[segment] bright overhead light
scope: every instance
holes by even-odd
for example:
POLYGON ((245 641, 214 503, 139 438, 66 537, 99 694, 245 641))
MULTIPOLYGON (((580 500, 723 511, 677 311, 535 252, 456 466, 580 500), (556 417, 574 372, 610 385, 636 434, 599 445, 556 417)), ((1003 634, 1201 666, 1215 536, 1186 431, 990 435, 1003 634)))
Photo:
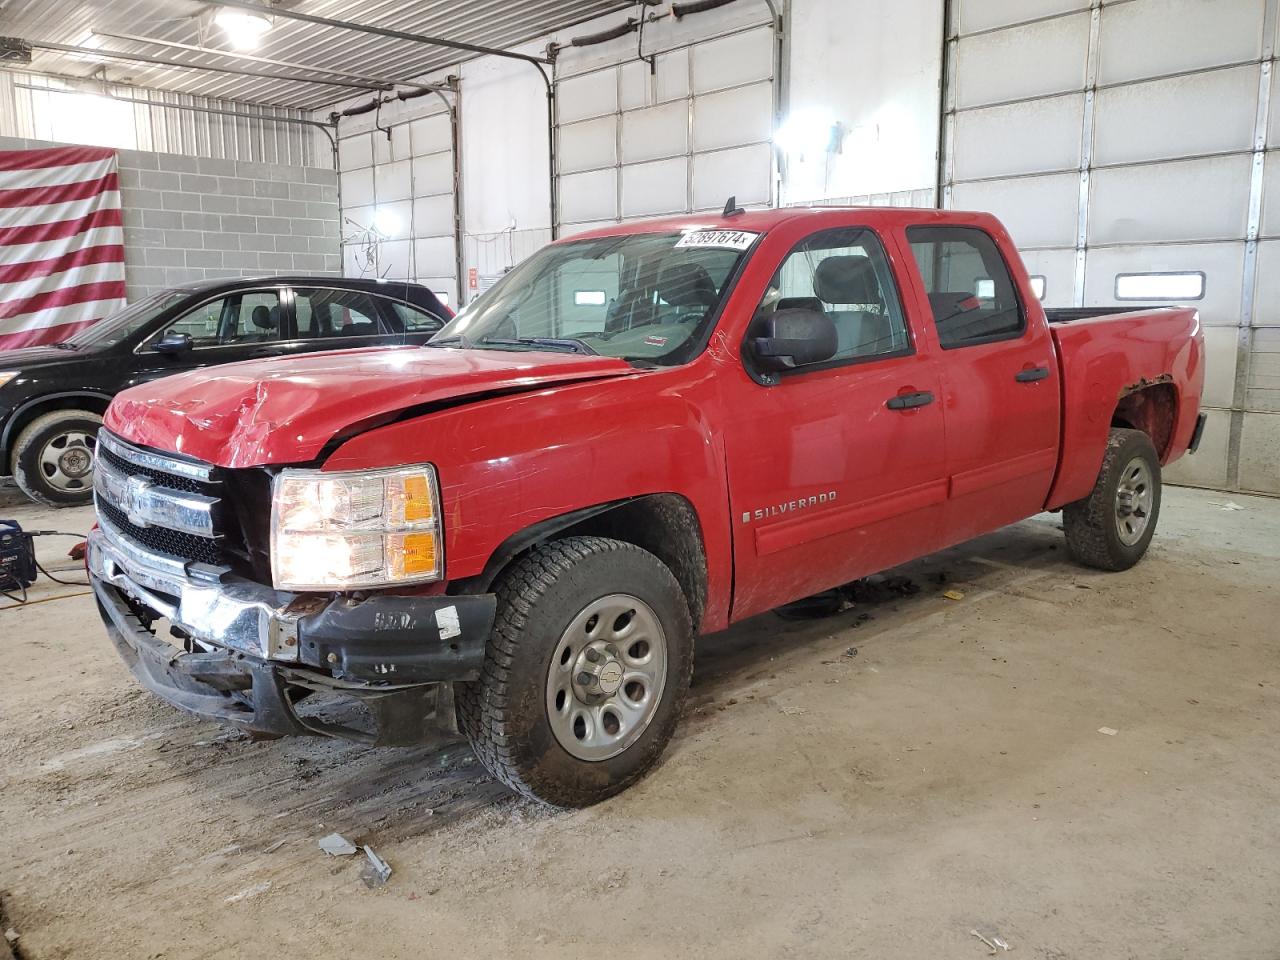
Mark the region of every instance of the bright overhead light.
POLYGON ((264 14, 254 12, 223 7, 214 14, 214 22, 224 30, 232 46, 239 50, 249 50, 258 48, 262 36, 273 26, 271 18, 264 14))
POLYGON ((372 220, 372 226, 380 233, 386 236, 395 236, 401 228, 401 220, 395 211, 385 208, 375 208, 372 220))
POLYGON ((843 127, 832 115, 822 110, 809 108, 794 111, 774 134, 774 143, 786 154, 802 157, 840 152, 843 137, 843 127))

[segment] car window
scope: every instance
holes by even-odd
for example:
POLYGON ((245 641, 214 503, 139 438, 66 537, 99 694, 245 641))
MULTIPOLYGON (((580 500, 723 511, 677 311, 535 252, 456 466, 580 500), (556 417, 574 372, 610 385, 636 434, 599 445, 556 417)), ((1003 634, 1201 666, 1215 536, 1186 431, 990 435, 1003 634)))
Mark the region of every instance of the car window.
POLYGON ((159 340, 173 334, 182 334, 191 338, 194 350, 223 346, 272 342, 280 339, 282 305, 278 290, 238 292, 206 302, 182 314, 150 338, 146 347, 151 350, 159 340))
POLYGON ((340 338, 379 335, 388 332, 378 319, 377 299, 370 295, 359 291, 314 288, 295 290, 295 312, 297 328, 296 334, 299 339, 340 338))
POLYGON ((406 333, 421 333, 438 331, 445 322, 440 318, 420 309, 398 301, 388 301, 406 333))
POLYGON ((968 227, 914 227, 907 230, 908 239, 922 277, 941 345, 945 349, 1019 337, 1025 329, 1025 320, 1010 272, 993 239, 984 230, 968 227))
POLYGON ((900 355, 911 352, 911 341, 888 261, 877 235, 864 228, 841 228, 819 232, 800 242, 785 259, 770 284, 756 314, 757 321, 780 309, 807 309, 827 315, 836 327, 838 348, 833 358, 822 365, 900 355))

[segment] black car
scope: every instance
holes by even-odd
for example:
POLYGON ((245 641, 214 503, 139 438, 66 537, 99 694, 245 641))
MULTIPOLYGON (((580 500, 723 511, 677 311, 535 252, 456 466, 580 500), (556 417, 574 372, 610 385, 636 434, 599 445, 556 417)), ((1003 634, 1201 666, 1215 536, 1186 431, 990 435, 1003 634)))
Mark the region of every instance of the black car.
POLYGON ((375 345, 424 343, 453 315, 430 290, 416 284, 357 279, 286 276, 197 282, 158 292, 52 347, 0 352, 0 478, 11 476, 29 497, 49 505, 79 505, 91 501, 94 450, 101 419, 113 395, 134 385, 182 371, 241 360, 375 345))

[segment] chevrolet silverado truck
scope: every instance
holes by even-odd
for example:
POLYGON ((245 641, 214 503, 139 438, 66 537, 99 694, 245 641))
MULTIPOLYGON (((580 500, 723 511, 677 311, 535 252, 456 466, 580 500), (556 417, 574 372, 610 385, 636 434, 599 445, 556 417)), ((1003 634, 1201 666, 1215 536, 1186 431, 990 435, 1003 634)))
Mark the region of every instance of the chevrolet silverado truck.
POLYGON ((178 707, 264 737, 323 734, 379 745, 414 745, 460 727, 489 771, 516 790, 555 806, 589 805, 628 787, 653 765, 673 734, 691 678, 695 637, 1040 513, 1061 510, 1070 554, 1082 564, 1119 572, 1146 552, 1160 515, 1161 468, 1198 444, 1205 349, 1195 308, 1045 311, 1005 230, 991 215, 930 210, 822 208, 723 213, 608 227, 550 245, 520 264, 426 343, 237 363, 141 385, 118 395, 106 413, 94 482, 98 520, 86 558, 106 630, 138 681, 178 707))

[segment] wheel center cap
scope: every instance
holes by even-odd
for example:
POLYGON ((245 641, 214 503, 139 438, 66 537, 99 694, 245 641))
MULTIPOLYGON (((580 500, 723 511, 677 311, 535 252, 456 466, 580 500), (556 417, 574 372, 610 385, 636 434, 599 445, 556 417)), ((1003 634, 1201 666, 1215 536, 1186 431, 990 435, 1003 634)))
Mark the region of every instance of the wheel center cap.
POLYGON ((601 667, 598 678, 599 691, 606 696, 612 696, 620 688, 623 677, 623 668, 621 663, 614 659, 610 659, 601 667))
POLYGON ((64 473, 73 478, 82 477, 90 471, 92 464, 92 460, 86 452, 79 450, 73 450, 65 453, 61 456, 59 465, 64 473))
POLYGON ((624 668, 619 651, 610 644, 596 642, 584 649, 575 668, 575 686, 585 703, 599 702, 613 696, 623 684, 624 668))

